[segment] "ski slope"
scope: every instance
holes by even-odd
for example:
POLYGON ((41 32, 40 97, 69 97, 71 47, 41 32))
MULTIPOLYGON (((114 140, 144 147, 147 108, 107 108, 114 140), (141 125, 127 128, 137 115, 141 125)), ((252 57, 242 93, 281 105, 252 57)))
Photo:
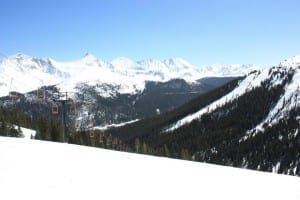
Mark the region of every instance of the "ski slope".
POLYGON ((94 126, 93 129, 98 130, 104 131, 105 130, 112 128, 122 127, 123 126, 134 123, 140 120, 138 119, 134 119, 136 120, 133 120, 117 124, 112 124, 101 126, 94 126))
MULTIPOLYGON (((20 130, 21 128, 21 133, 22 133, 25 139, 32 139, 30 138, 35 137, 36 133, 36 131, 31 129, 26 129, 28 128, 21 127, 20 130)), ((17 130, 17 127, 16 128, 17 130)))
POLYGON ((163 131, 168 132, 170 132, 175 130, 185 125, 190 123, 194 120, 196 120, 200 119, 203 114, 211 112, 224 105, 231 101, 235 100, 243 95, 248 91, 250 91, 255 88, 261 86, 262 82, 266 80, 268 77, 269 69, 265 69, 261 71, 263 72, 258 71, 249 75, 243 80, 239 83, 237 87, 232 91, 208 105, 198 111, 187 116, 179 120, 163 131))
POLYGON ((129 200, 178 199, 196 200, 203 199, 241 199, 245 200, 264 199, 277 199, 300 200, 300 177, 295 177, 219 166, 164 158, 132 154, 68 144, 0 137, 0 199, 8 200, 13 199, 47 200, 60 199, 90 199, 118 199, 129 200))
POLYGON ((267 123, 272 125, 278 123, 278 121, 288 115, 289 112, 294 108, 299 107, 300 96, 299 98, 300 90, 300 54, 299 56, 295 56, 282 62, 276 67, 271 67, 250 73, 245 79, 241 81, 235 89, 224 96, 201 109, 196 112, 186 116, 168 127, 165 128, 164 132, 170 132, 175 130, 187 124, 190 124, 192 121, 201 119, 201 116, 205 114, 213 111, 240 97, 246 93, 258 87, 261 87, 266 80, 270 80, 270 87, 276 87, 277 85, 281 85, 286 77, 284 76, 281 77, 279 72, 285 72, 293 74, 293 77, 290 83, 286 85, 284 89, 284 94, 280 98, 275 107, 270 111, 268 115, 255 129, 262 130, 263 124, 267 123))

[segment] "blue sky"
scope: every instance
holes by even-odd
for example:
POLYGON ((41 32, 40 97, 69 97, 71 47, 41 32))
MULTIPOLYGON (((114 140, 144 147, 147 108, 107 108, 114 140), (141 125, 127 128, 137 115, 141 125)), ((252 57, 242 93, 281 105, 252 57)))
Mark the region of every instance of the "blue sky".
POLYGON ((300 53, 300 0, 294 0, 80 0, 2 0, 0 4, 0 22, 1 26, 0 39, 0 54, 11 55, 19 52, 38 57, 51 57, 59 61, 67 61, 81 58, 87 51, 100 59, 109 60, 120 56, 124 56, 137 60, 150 58, 165 59, 172 57, 181 57, 196 65, 222 63, 236 63, 268 65, 275 64, 284 59, 300 53))

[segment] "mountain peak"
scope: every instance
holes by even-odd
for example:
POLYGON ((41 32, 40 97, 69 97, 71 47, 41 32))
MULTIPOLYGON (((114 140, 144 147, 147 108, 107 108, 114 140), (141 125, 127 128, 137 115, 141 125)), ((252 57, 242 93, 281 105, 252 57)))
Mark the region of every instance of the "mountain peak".
POLYGON ((32 57, 28 55, 22 53, 18 53, 14 55, 8 57, 8 59, 13 60, 25 60, 32 59, 32 57))
POLYGON ((87 54, 86 52, 82 59, 87 60, 97 60, 96 56, 95 56, 92 54, 87 52, 87 54))
POLYGON ((164 61, 167 65, 171 65, 179 67, 180 66, 186 68, 194 68, 194 66, 184 59, 179 57, 174 57, 170 58, 164 61))
POLYGON ((98 61, 97 57, 92 54, 88 53, 86 53, 79 61, 81 64, 82 65, 92 66, 97 65, 98 61))

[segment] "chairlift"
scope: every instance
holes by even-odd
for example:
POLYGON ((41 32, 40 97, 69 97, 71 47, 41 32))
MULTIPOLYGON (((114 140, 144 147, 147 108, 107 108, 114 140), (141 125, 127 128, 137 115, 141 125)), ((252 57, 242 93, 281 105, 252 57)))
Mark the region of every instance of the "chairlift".
POLYGON ((70 113, 74 115, 76 114, 76 104, 77 103, 73 102, 70 107, 70 113))
POLYGON ((13 100, 15 100, 19 99, 20 95, 18 92, 14 91, 10 91, 9 93, 9 97, 13 100))
POLYGON ((37 92, 37 98, 41 100, 44 100, 46 95, 45 94, 45 88, 42 87, 38 89, 37 92))
POLYGON ((93 123, 92 119, 89 119, 88 122, 87 127, 88 129, 92 129, 93 127, 93 123))
POLYGON ((90 138, 94 138, 95 136, 94 131, 92 130, 90 130, 89 134, 90 138))
POLYGON ((58 105, 56 103, 52 103, 52 114, 58 114, 59 113, 58 109, 58 105))
POLYGON ((99 143, 102 144, 104 143, 104 137, 103 133, 100 133, 99 136, 99 143))

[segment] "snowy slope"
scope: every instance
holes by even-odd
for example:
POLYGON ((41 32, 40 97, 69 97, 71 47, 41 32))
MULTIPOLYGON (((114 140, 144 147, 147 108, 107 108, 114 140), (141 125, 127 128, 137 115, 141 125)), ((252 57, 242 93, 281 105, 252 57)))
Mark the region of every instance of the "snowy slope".
MULTIPOLYGON (((300 108, 300 55, 287 59, 279 64, 279 65, 283 70, 288 71, 289 75, 293 73, 293 77, 290 83, 285 86, 285 91, 276 104, 265 119, 253 129, 248 131, 246 135, 241 139, 244 140, 248 139, 250 135, 255 135, 258 131, 262 131, 264 130, 263 125, 267 123, 270 127, 271 126, 279 122, 279 120, 284 118, 288 116, 290 111, 295 108, 300 108)), ((300 112, 297 117, 300 118, 300 112)))
POLYGON ((260 199, 279 199, 300 200, 300 179, 296 177, 226 167, 150 156, 132 154, 66 144, 0 137, 0 186, 1 190, 0 198, 5 200, 16 199, 46 200, 61 199, 107 199, 143 199, 147 200, 160 199, 243 199, 247 200, 260 199))
POLYGON ((117 124, 111 124, 103 126, 94 126, 93 129, 98 130, 103 130, 101 131, 106 130, 112 128, 121 127, 126 125, 129 124, 133 123, 138 121, 140 119, 137 119, 133 120, 117 124))
POLYGON ((61 71, 54 67, 50 61, 51 60, 39 59, 33 58, 29 56, 21 54, 17 54, 6 59, 0 60, 0 96, 5 96, 11 91, 17 91, 22 93, 30 91, 36 89, 45 85, 51 85, 55 84, 68 77, 68 74, 61 71))
POLYGON ((295 55, 297 56, 294 56, 290 58, 286 59, 279 64, 282 66, 286 66, 291 67, 300 66, 300 55, 295 55))
MULTIPOLYGON (((219 65, 198 67, 191 64, 181 58, 173 58, 163 61, 151 59, 139 61, 134 61, 128 58, 123 57, 117 58, 111 61, 103 61, 90 54, 87 54, 79 60, 68 62, 59 62, 52 59, 41 59, 32 57, 22 54, 17 54, 0 60, 0 96, 6 95, 11 91, 17 91, 22 93, 34 90, 44 85, 49 85, 58 84, 62 90, 73 91, 78 83, 85 83, 90 85, 109 84, 117 87, 119 93, 134 93, 143 90, 145 86, 145 81, 157 81, 164 82, 176 78, 182 78, 189 82, 205 77, 212 76, 238 76, 243 75, 254 69, 258 68, 251 65, 219 65)), ((105 96, 110 96, 103 90, 98 90, 105 96)))
POLYGON ((251 91, 255 88, 260 87, 266 80, 270 80, 270 87, 274 87, 277 85, 282 84, 286 80, 286 76, 290 75, 293 77, 290 83, 285 86, 285 91, 275 106, 270 112, 265 120, 255 128, 261 130, 264 123, 272 124, 276 123, 281 119, 287 115, 292 108, 300 107, 300 56, 295 56, 282 62, 276 67, 266 68, 259 71, 254 72, 250 74, 243 80, 242 80, 234 90, 226 95, 203 108, 198 111, 187 116, 166 128, 166 132, 175 130, 182 126, 190 123, 194 120, 200 119, 203 114, 211 112, 227 103, 236 99, 240 97, 247 92, 251 91))
POLYGON ((33 137, 34 138, 36 134, 36 131, 34 130, 22 127, 21 126, 21 131, 24 136, 25 139, 31 139, 33 137))

